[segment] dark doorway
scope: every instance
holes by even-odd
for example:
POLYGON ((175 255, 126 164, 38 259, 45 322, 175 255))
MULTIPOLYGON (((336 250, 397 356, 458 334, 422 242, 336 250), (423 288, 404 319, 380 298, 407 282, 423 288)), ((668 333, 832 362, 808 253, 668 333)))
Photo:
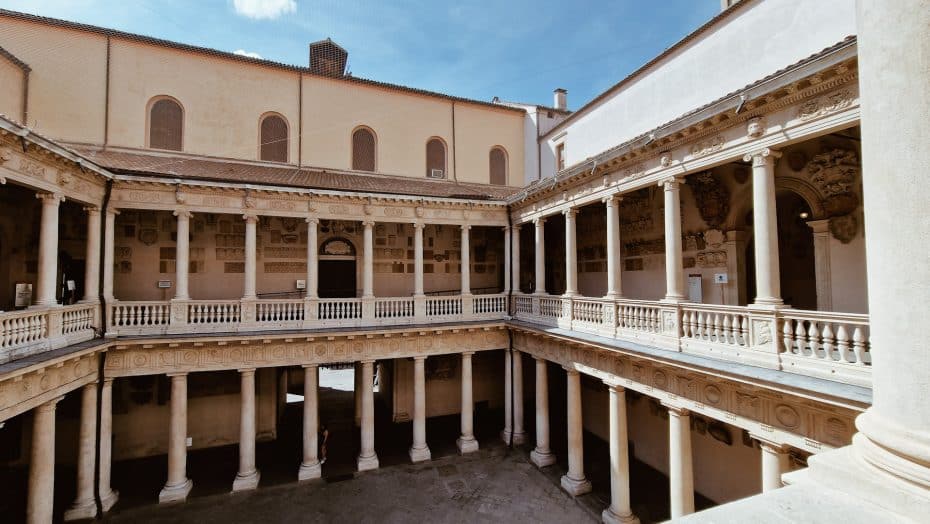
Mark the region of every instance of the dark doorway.
POLYGON ((319 296, 322 298, 347 298, 356 296, 356 264, 355 260, 319 260, 319 296))

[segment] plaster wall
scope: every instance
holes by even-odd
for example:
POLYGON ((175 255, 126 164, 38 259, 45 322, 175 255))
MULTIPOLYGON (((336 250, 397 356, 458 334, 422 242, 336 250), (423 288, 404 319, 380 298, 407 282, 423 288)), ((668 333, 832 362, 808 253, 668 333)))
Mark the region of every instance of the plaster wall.
MULTIPOLYGON (((547 139, 546 148, 551 153, 562 131, 567 131, 566 166, 576 164, 611 147, 622 143, 741 88, 855 34, 855 3, 848 0, 826 0, 815 2, 801 0, 749 1, 734 16, 717 24, 705 33, 650 67, 648 71, 586 110, 547 139)), ((554 171, 546 170, 545 177, 554 171)))
POLYGON ((22 108, 24 92, 23 85, 25 74, 23 70, 11 62, 5 59, 0 59, 0 92, 3 96, 0 99, 0 113, 18 121, 22 119, 22 108))

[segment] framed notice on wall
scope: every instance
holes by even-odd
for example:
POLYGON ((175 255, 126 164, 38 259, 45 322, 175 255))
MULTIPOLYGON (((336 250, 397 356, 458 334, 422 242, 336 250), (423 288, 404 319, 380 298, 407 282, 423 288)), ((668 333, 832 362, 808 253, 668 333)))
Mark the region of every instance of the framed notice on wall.
POLYGON ((26 308, 31 305, 32 293, 32 284, 22 282, 20 283, 16 283, 15 287, 14 308, 26 308))

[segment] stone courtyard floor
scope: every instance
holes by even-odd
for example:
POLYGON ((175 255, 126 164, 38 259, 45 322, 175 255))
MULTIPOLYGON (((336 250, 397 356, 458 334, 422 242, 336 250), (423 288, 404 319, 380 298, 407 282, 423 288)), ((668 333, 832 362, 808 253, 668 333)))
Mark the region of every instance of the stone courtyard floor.
POLYGON ((585 509, 557 486, 549 476, 529 463, 523 451, 511 451, 500 443, 465 457, 449 456, 418 465, 395 465, 364 473, 314 481, 273 486, 248 493, 212 495, 190 499, 187 503, 161 506, 149 505, 119 511, 104 520, 114 523, 221 523, 226 524, 259 522, 448 523, 499 522, 522 523, 580 523, 597 521, 591 511, 585 509))

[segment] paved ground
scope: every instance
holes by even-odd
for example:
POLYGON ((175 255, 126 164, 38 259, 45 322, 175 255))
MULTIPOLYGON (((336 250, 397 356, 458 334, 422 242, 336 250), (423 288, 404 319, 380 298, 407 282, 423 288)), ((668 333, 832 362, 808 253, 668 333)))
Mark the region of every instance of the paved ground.
POLYGON ((117 512, 105 520, 115 523, 191 523, 312 522, 393 523, 428 522, 433 523, 486 522, 539 523, 544 522, 575 523, 595 521, 588 513, 544 474, 527 461, 523 452, 510 452, 501 444, 466 457, 450 456, 420 465, 398 465, 356 475, 346 480, 333 479, 263 488, 251 493, 215 495, 196 498, 184 504, 161 506, 144 506, 117 512))

